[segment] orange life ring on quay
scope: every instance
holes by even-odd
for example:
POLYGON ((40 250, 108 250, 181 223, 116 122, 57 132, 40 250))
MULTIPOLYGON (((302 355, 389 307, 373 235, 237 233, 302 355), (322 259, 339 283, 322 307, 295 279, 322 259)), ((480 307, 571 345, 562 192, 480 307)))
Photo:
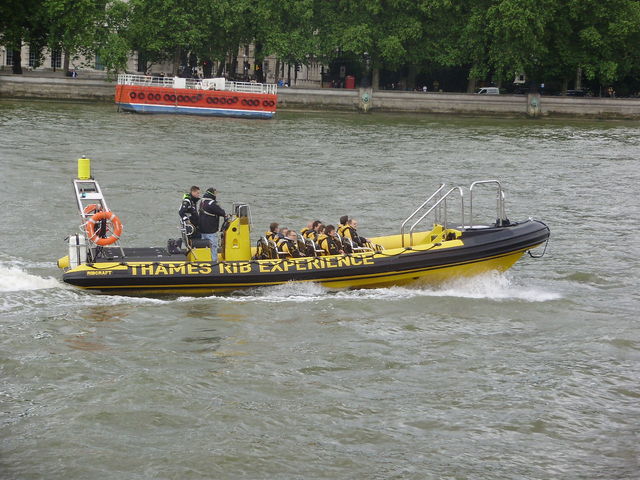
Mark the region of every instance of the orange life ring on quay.
POLYGON ((123 230, 122 224, 117 216, 112 211, 100 211, 92 216, 87 222, 86 229, 89 240, 97 245, 104 246, 115 243, 119 238, 123 230), (96 238, 97 234, 95 228, 96 222, 101 221, 102 220, 107 220, 111 222, 113 229, 112 234, 107 237, 102 237, 96 238))

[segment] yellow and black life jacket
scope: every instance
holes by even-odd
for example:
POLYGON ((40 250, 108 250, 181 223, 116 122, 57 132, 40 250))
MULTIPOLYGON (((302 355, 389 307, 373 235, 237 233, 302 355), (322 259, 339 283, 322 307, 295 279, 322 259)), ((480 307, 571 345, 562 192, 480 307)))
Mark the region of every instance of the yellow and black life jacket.
POLYGON ((278 237, 277 233, 275 233, 269 230, 270 231, 265 232, 264 236, 268 241, 272 241, 277 242, 278 238, 278 237))
POLYGON ((298 258, 304 256, 298 248, 297 243, 290 240, 286 238, 282 238, 277 242, 277 246, 278 250, 282 252, 289 257, 298 258))
POLYGON ((317 239, 318 235, 316 231, 312 229, 308 229, 307 231, 302 234, 305 239, 310 239, 316 241, 317 241, 317 239))
POLYGON ((326 255, 335 255, 340 254, 341 246, 337 240, 332 237, 325 234, 321 234, 318 238, 317 242, 320 248, 324 250, 326 255))

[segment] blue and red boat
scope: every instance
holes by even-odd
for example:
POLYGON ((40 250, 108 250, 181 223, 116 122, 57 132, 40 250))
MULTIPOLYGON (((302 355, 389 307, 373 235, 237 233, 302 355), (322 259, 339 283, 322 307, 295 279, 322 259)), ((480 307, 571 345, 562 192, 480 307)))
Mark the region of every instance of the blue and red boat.
POLYGON ((175 77, 163 77, 123 74, 119 74, 115 94, 115 103, 122 110, 140 113, 181 114, 213 116, 222 116, 271 119, 276 113, 277 101, 277 85, 246 82, 234 82, 221 78, 204 79, 200 80, 175 77))

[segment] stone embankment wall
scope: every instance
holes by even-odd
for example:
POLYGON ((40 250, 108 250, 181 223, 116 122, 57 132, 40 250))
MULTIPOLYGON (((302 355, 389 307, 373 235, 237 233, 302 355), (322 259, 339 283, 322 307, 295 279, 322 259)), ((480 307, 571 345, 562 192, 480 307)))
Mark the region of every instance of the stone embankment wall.
POLYGON ((86 100, 113 101, 115 88, 113 83, 97 80, 90 80, 79 78, 49 77, 0 75, 0 98, 28 98, 88 101, 86 100))
MULTIPOLYGON (((640 99, 624 99, 527 95, 480 95, 457 93, 431 93, 391 91, 373 91, 369 89, 314 89, 280 88, 278 92, 278 108, 285 110, 330 110, 452 114, 543 117, 568 116, 599 118, 640 119, 640 99)), ((115 85, 106 81, 72 78, 0 75, 0 98, 29 98, 113 102, 115 85)))

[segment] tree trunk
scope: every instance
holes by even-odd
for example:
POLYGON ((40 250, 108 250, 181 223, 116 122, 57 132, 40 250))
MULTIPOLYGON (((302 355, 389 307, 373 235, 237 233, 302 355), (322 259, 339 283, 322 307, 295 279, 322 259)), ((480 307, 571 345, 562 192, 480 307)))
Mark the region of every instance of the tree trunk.
POLYGON ((410 65, 409 68, 407 79, 407 89, 410 90, 415 90, 416 88, 416 82, 417 70, 415 66, 416 65, 410 65))
POLYGON ((180 65, 181 57, 181 49, 180 47, 176 47, 173 58, 173 69, 172 73, 174 77, 178 75, 178 70, 180 65))
POLYGON ((477 79, 473 78, 469 78, 468 80, 467 89, 467 93, 474 93, 476 86, 477 79))
POLYGON ((226 56, 223 57, 223 58, 219 60, 216 76, 217 77, 219 78, 223 76, 223 74, 226 62, 226 56))
POLYGON ((582 88, 582 71, 581 67, 578 67, 576 70, 575 90, 581 90, 582 88))
POLYGON ((280 59, 278 58, 276 59, 275 72, 275 84, 278 84, 279 79, 280 75, 280 59))
POLYGON ((562 95, 565 96, 567 95, 568 84, 568 80, 567 78, 563 78, 562 81, 562 95))
POLYGON ((212 78, 213 63, 211 58, 207 57, 203 62, 203 77, 206 78, 212 78))
POLYGON ((379 90, 380 76, 380 71, 379 67, 374 67, 372 70, 372 79, 371 86, 372 90, 376 91, 379 90))
POLYGON ((64 60, 63 65, 64 75, 66 76, 70 76, 69 71, 69 69, 70 61, 68 52, 65 50, 63 50, 64 60))
POLYGON ((264 83, 265 78, 263 70, 264 58, 263 48, 261 43, 256 42, 254 46, 254 70, 256 82, 260 83, 264 83))
POLYGON ((21 50, 17 49, 18 50, 13 50, 13 58, 12 73, 15 74, 21 74, 23 73, 21 65, 21 50))

